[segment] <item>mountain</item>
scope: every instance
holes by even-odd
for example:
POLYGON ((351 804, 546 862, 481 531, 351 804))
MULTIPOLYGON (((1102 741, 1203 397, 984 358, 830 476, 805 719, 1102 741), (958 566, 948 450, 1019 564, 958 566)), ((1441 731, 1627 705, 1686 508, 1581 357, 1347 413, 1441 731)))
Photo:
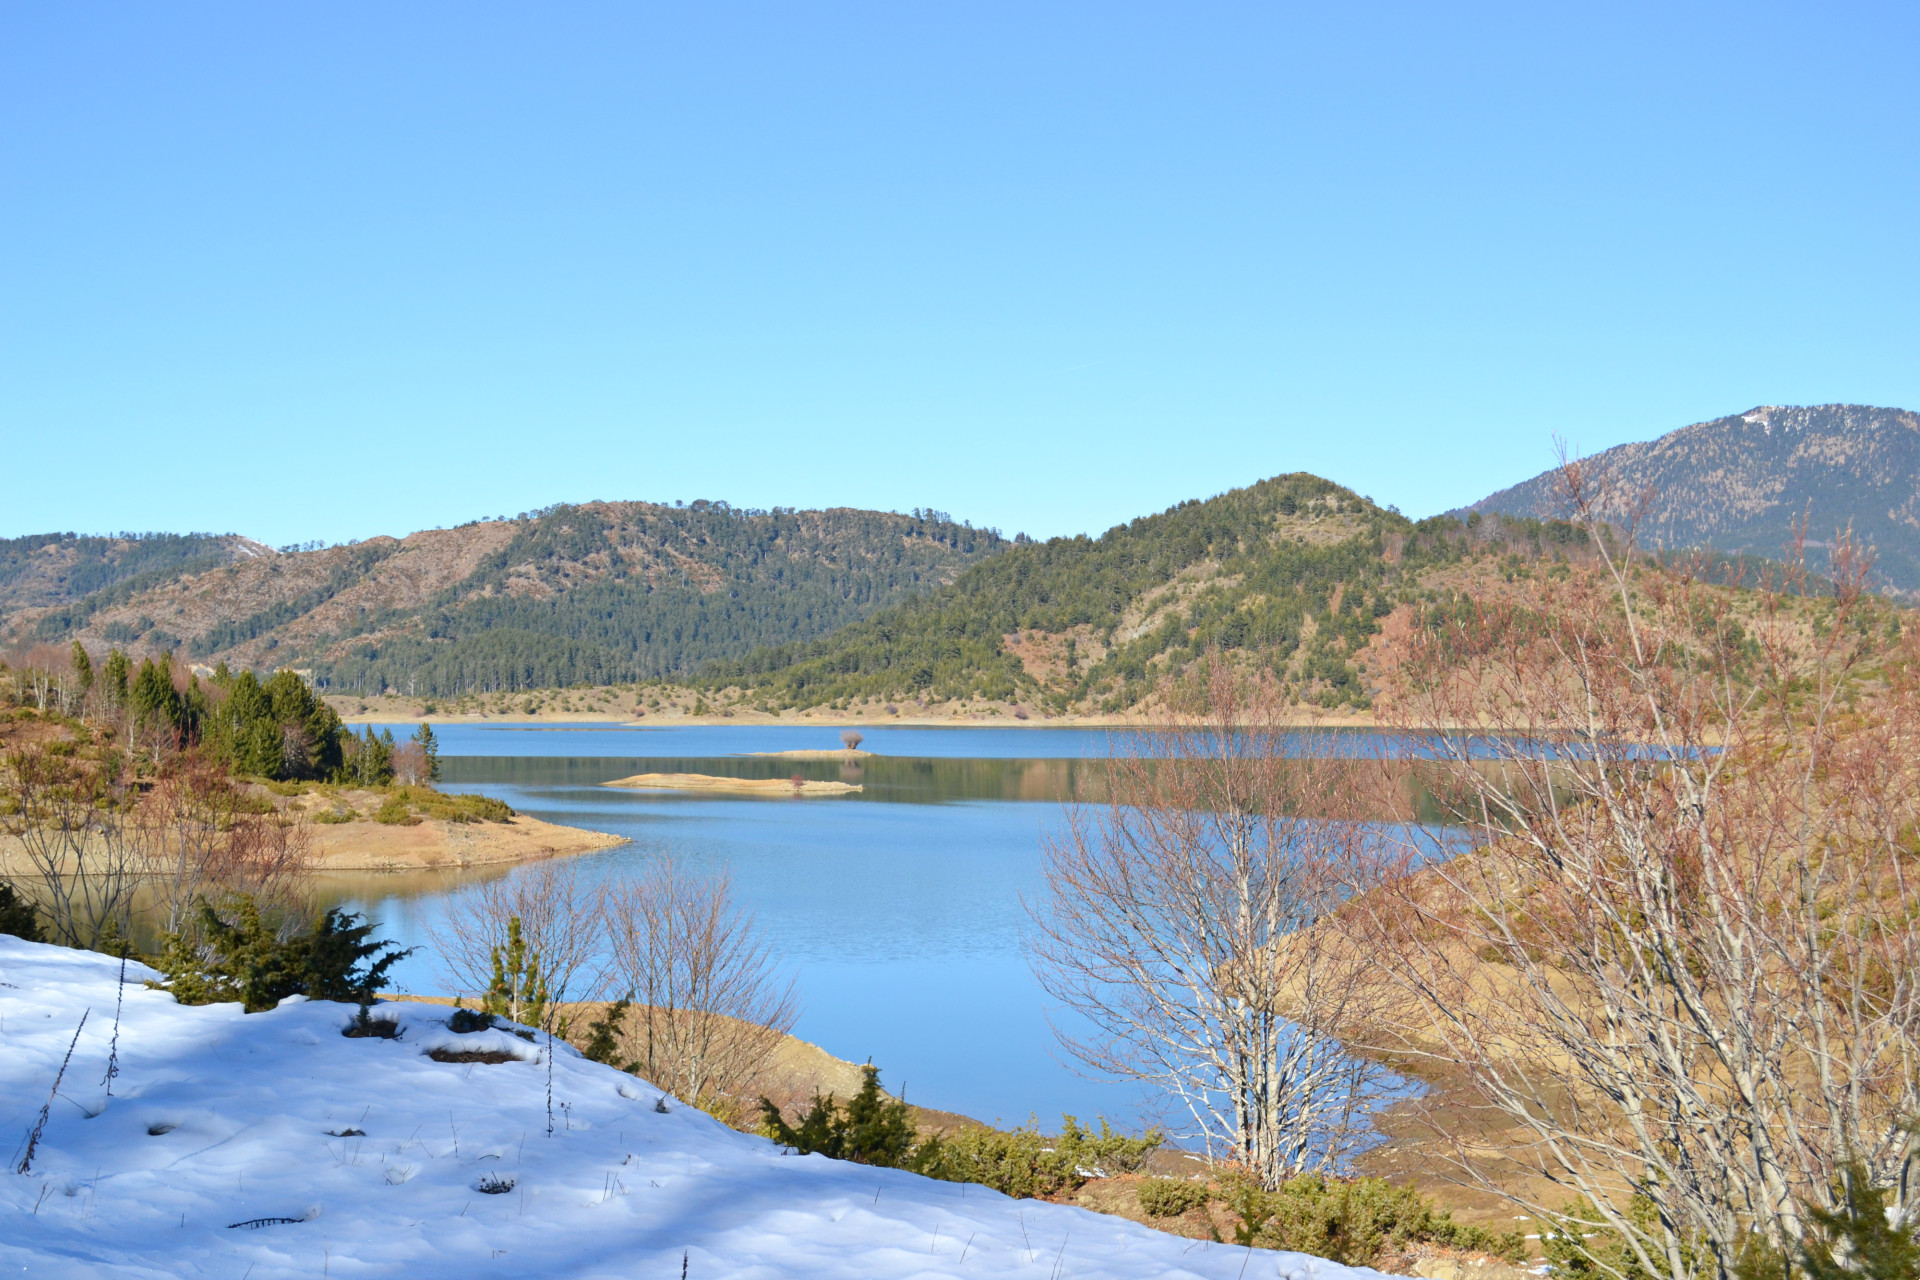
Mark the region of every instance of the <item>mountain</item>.
MULTIPOLYGON (((1650 549, 1710 547, 1721 552, 1779 557, 1791 539, 1795 521, 1807 515, 1809 565, 1823 570, 1834 533, 1849 526, 1875 549, 1881 583, 1897 593, 1920 593, 1920 415, 1901 409, 1839 404, 1804 407, 1763 406, 1744 413, 1687 426, 1650 442, 1625 444, 1595 455, 1590 462, 1608 481, 1602 515, 1623 524, 1643 494, 1651 500, 1638 526, 1639 541, 1650 549)), ((1476 501, 1468 510, 1545 518, 1563 514, 1554 471, 1476 501)))
POLYGON ((19 610, 72 604, 93 596, 101 605, 185 573, 197 572, 229 563, 275 555, 270 547, 236 535, 135 533, 100 536, 53 533, 0 540, 0 623, 19 610))
MULTIPOLYGON (((682 507, 630 501, 563 505, 516 520, 490 521, 315 550, 282 553, 248 542, 245 557, 218 541, 95 587, 90 559, 57 590, 51 566, 20 573, 19 603, 4 620, 13 644, 85 642, 95 650, 116 643, 140 652, 172 651, 199 664, 307 669, 322 688, 370 693, 388 688, 426 695, 618 682, 668 675, 780 641, 818 636, 941 583, 1011 545, 996 532, 971 528, 935 511, 905 515, 844 509, 756 511, 705 501, 682 507)), ((34 566, 53 562, 42 547, 20 553, 34 566)))
POLYGON ((1360 656, 1406 580, 1426 565, 1466 553, 1460 525, 1445 517, 1420 527, 1325 479, 1302 473, 1285 475, 1134 520, 1095 539, 1084 536, 1019 545, 960 574, 951 584, 894 606, 822 638, 771 647, 703 670, 705 688, 743 691, 744 700, 770 709, 896 700, 1033 700, 1051 710, 1115 711, 1138 703, 1162 676, 1178 673, 1211 646, 1253 655, 1281 674, 1299 696, 1330 706, 1368 704, 1360 656))

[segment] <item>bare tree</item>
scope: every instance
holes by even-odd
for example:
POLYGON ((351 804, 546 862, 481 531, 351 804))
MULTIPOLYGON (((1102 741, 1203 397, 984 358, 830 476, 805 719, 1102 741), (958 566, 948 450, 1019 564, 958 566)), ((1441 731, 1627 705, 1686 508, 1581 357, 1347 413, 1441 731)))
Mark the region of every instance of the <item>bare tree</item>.
POLYGON ((91 949, 114 937, 127 936, 139 874, 136 854, 128 839, 127 816, 131 797, 104 768, 43 744, 32 744, 6 753, 0 764, 1 821, 31 868, 54 943, 91 949))
POLYGON ((1129 738, 1110 765, 1110 806, 1069 809, 1067 834, 1045 847, 1046 893, 1031 909, 1030 957, 1044 989, 1086 1023, 1086 1031, 1056 1028, 1067 1049, 1098 1072, 1145 1082, 1185 1110, 1210 1156, 1235 1160, 1269 1186, 1302 1171, 1340 1167, 1388 1079, 1381 1068, 1343 1048, 1340 1033, 1365 1019, 1363 965, 1325 923, 1350 895, 1379 883, 1395 870, 1377 835, 1342 811, 1355 771, 1320 737, 1290 733, 1282 692, 1268 679, 1242 675, 1215 653, 1198 687, 1170 694, 1158 722, 1129 738))
POLYGON ((864 739, 864 735, 860 731, 851 729, 841 731, 840 739, 846 751, 851 752, 857 750, 864 739))
POLYGON ((665 858, 608 891, 607 912, 614 984, 634 999, 625 1047, 641 1076, 683 1101, 700 1106, 747 1096, 756 1089, 798 1011, 792 981, 782 981, 750 915, 733 906, 727 874, 697 875, 665 858))
POLYGON ((400 743, 393 751, 391 761, 395 782, 404 785, 422 785, 431 781, 432 763, 422 745, 417 740, 400 743))
POLYGON ((508 946, 509 922, 517 918, 527 950, 536 955, 551 1002, 591 1000, 598 994, 596 968, 603 945, 603 887, 587 881, 573 863, 549 859, 520 866, 505 876, 469 886, 448 898, 443 914, 425 930, 451 995, 480 998, 491 986, 495 951, 508 946))
POLYGON ((168 760, 132 814, 130 831, 145 889, 151 895, 156 927, 168 933, 191 927, 196 901, 243 893, 262 909, 293 922, 311 866, 311 829, 269 809, 262 813, 247 791, 233 781, 225 766, 194 749, 168 760))
MULTIPOLYGON (((1842 537, 1828 595, 1811 600, 1779 581, 1745 597, 1632 555, 1631 540, 1599 522, 1589 476, 1572 463, 1562 472, 1573 515, 1599 550, 1594 565, 1515 597, 1451 602, 1417 618, 1409 654, 1393 679, 1392 720, 1434 750, 1428 782, 1481 847, 1364 899, 1350 915, 1385 981, 1411 1000, 1393 1045, 1465 1066, 1485 1106, 1524 1139, 1515 1157, 1566 1195, 1586 1196, 1596 1216, 1565 1224, 1573 1238, 1607 1227, 1626 1244, 1637 1267, 1654 1276, 1731 1275, 1751 1234, 1791 1254, 1808 1233, 1805 1205, 1828 1208, 1847 1163, 1860 1159, 1903 1222, 1920 1215, 1911 1120, 1920 1110, 1920 881, 1916 881, 1914 744, 1920 740, 1920 641, 1893 613, 1859 591, 1866 564, 1842 537)), ((1460 1147, 1455 1168, 1550 1219, 1567 1204, 1515 1191, 1460 1147)))

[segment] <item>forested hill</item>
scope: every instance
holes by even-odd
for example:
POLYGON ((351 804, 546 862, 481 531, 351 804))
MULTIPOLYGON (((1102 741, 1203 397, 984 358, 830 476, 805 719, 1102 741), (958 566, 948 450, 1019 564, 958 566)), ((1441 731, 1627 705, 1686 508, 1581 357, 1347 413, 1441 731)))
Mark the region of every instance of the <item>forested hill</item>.
MULTIPOLYGON (((1180 671, 1212 645, 1249 654, 1282 674, 1299 696, 1330 706, 1368 702, 1358 658, 1408 573, 1433 559, 1461 555, 1465 537, 1450 540, 1316 476, 1293 473, 1135 520, 1094 539, 1083 536, 1022 545, 964 572, 950 586, 895 606, 822 639, 782 645, 710 667, 701 675, 707 689, 742 688, 749 700, 773 708, 884 700, 1031 700, 1047 710, 1115 710, 1139 702, 1159 676, 1180 671)), ((1461 525, 1444 519, 1432 526, 1461 533, 1461 525)))
MULTIPOLYGON (((1904 594, 1920 593, 1920 415, 1901 409, 1836 404, 1808 407, 1767 406, 1679 429, 1652 441, 1622 445, 1593 456, 1592 465, 1609 479, 1610 496, 1602 514, 1623 523, 1644 494, 1652 499, 1637 532, 1649 550, 1710 547, 1723 552, 1778 557, 1790 541, 1796 519, 1808 518, 1809 562, 1821 571, 1833 533, 1848 526, 1875 548, 1882 584, 1904 594)), ((1476 502, 1470 510, 1545 518, 1562 515, 1556 473, 1549 472, 1476 502)))
POLYGON ((270 547, 236 535, 133 533, 98 536, 54 533, 0 540, 0 628, 9 616, 23 609, 70 605, 90 596, 101 598, 113 588, 122 596, 187 573, 274 554, 270 547))
POLYGON ((953 579, 961 570, 1010 546, 1004 538, 931 512, 904 515, 853 510, 744 510, 706 501, 684 506, 599 502, 557 507, 525 517, 301 552, 273 553, 231 564, 193 561, 41 608, 18 611, 5 622, 9 644, 87 642, 258 669, 288 666, 310 670, 320 686, 337 691, 449 694, 627 681, 665 676, 780 641, 818 636, 953 579))

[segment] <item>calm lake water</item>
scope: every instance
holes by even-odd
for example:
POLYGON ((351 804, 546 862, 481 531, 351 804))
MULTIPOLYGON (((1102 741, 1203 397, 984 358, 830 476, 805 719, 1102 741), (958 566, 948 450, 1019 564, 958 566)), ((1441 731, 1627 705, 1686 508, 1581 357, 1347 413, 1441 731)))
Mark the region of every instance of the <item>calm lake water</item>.
MULTIPOLYGON (((796 978, 803 1011, 794 1032, 837 1056, 880 1065, 884 1083, 922 1105, 1010 1123, 1035 1115, 1052 1127, 1063 1113, 1139 1124, 1143 1100, 1131 1086, 1081 1077, 1059 1048, 1048 1022, 1051 1011, 1019 948, 1026 902, 1038 894, 1041 844, 1062 825, 1062 801, 1096 772, 1111 743, 1105 730, 873 728, 862 745, 877 755, 860 763, 755 759, 745 753, 839 747, 837 729, 761 726, 654 729, 447 725, 439 728, 445 788, 494 796, 537 818, 623 835, 630 843, 576 860, 588 875, 617 875, 666 854, 698 868, 722 868, 796 978), (649 771, 858 781, 865 790, 843 796, 779 797, 693 795, 605 788, 604 781, 649 771)), ((453 881, 444 877, 364 878, 342 883, 347 902, 381 922, 383 936, 418 944, 453 881)), ((424 950, 397 970, 402 988, 431 994, 446 988, 424 950)))

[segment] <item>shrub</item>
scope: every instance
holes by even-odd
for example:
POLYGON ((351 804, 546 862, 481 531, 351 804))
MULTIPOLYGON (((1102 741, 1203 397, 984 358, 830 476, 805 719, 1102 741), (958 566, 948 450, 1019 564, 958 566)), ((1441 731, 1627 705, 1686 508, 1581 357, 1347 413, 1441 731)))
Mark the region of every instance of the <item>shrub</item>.
POLYGON ((283 939, 266 923, 252 897, 238 896, 226 900, 218 911, 202 898, 198 908, 199 942, 179 932, 166 935, 156 966, 170 979, 164 986, 181 1004, 195 1005, 238 1000, 248 1013, 271 1009, 287 996, 301 993, 313 999, 369 1004, 377 991, 388 985, 387 971, 414 949, 398 949, 392 942, 367 940, 375 926, 355 923, 359 915, 328 909, 312 933, 283 939))
POLYGON ((313 815, 312 821, 323 824, 339 824, 350 823, 356 819, 357 814, 346 808, 333 808, 313 815))
POLYGON ((639 1064, 635 1063, 622 1067, 618 1060, 618 1038, 625 1017, 631 1006, 632 999, 631 993, 606 1007, 599 1018, 590 1025, 587 1043, 582 1048, 583 1056, 592 1061, 614 1066, 635 1074, 639 1064))
POLYGON ((1091 1176, 1135 1172, 1163 1140, 1157 1130, 1137 1139, 1115 1133, 1103 1119, 1098 1132, 1080 1127, 1072 1116, 1064 1117, 1060 1135, 1046 1135, 1034 1123, 1009 1131, 976 1125, 917 1141, 906 1102, 888 1098, 880 1091, 878 1068, 864 1066, 861 1089, 845 1104, 816 1095, 797 1125, 790 1125, 770 1099, 761 1098, 762 1133, 800 1153, 818 1153, 866 1164, 904 1168, 940 1180, 981 1184, 1018 1198, 1037 1198, 1076 1189, 1091 1176))
POLYGON ((816 1094, 798 1126, 789 1126, 777 1106, 763 1096, 760 1102, 765 1135, 802 1154, 819 1153, 833 1158, 886 1167, 900 1167, 911 1153, 915 1135, 905 1102, 887 1098, 880 1092, 878 1069, 870 1064, 864 1066, 862 1086, 846 1104, 838 1104, 832 1094, 824 1098, 816 1094))
POLYGON ((408 801, 430 818, 457 823, 495 822, 510 823, 516 812, 504 802, 490 797, 469 794, 449 795, 426 789, 408 789, 403 793, 408 801))
POLYGON ((456 1007, 448 1020, 449 1029, 458 1034, 467 1034, 492 1029, 496 1019, 493 1013, 456 1007))
POLYGON ((1364 1266, 1411 1243, 1422 1242, 1495 1255, 1516 1263, 1526 1260, 1524 1237, 1518 1232, 1498 1233, 1455 1221, 1412 1188, 1397 1187, 1379 1178, 1337 1179, 1308 1174, 1269 1192, 1247 1178, 1223 1182, 1221 1197, 1241 1222, 1235 1233, 1235 1243, 1308 1253, 1350 1266, 1364 1266))
POLYGON ((1137 1193, 1142 1210, 1152 1217, 1174 1217, 1204 1205, 1212 1198, 1212 1190, 1207 1184, 1174 1178, 1156 1177, 1143 1180, 1138 1186, 1137 1193))
POLYGON ((393 1019, 376 1019, 371 1016, 370 1005, 363 1004, 353 1021, 349 1023, 342 1033, 346 1038, 367 1038, 400 1039, 402 1032, 399 1022, 393 1019))
POLYGON ((376 822, 386 825, 417 825, 423 820, 412 813, 405 800, 400 795, 390 795, 373 815, 376 822))
POLYGON ((1118 1134, 1102 1119, 1098 1132, 1080 1127, 1074 1117, 1066 1116, 1059 1135, 1045 1135, 1033 1123, 1009 1131, 970 1126, 941 1137, 930 1137, 914 1152, 914 1170, 941 1180, 981 1184, 1017 1198, 1040 1198, 1077 1189, 1090 1177, 1135 1172, 1163 1140, 1157 1130, 1137 1139, 1118 1134))
POLYGON ((37 910, 32 902, 20 895, 10 883, 0 881, 0 934, 15 936, 27 941, 42 942, 45 938, 39 923, 37 910))

